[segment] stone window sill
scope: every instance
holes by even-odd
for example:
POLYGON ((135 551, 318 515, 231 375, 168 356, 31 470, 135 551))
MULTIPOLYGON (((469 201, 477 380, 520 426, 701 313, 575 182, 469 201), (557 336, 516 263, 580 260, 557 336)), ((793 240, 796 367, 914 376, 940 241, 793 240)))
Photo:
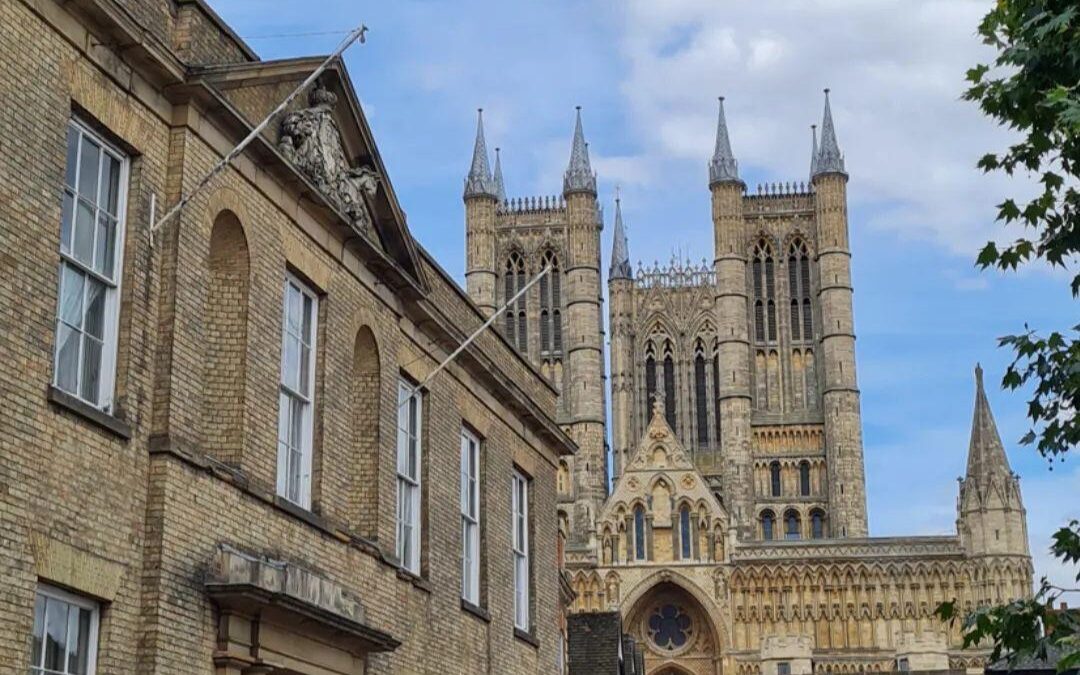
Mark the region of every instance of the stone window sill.
POLYGON ((131 439, 132 433, 130 425, 120 418, 94 407, 54 386, 50 385, 48 389, 47 398, 51 403, 60 408, 70 412, 116 436, 126 441, 131 439))
POLYGON ((402 567, 398 567, 397 572, 398 578, 411 582, 415 588, 430 594, 434 591, 430 583, 425 579, 402 567))
POLYGON ((461 606, 462 610, 478 618, 486 623, 490 623, 491 617, 487 610, 464 599, 461 599, 461 606))
POLYGON ((531 632, 527 632, 515 627, 514 630, 514 637, 530 645, 535 649, 539 649, 539 642, 535 636, 531 632))

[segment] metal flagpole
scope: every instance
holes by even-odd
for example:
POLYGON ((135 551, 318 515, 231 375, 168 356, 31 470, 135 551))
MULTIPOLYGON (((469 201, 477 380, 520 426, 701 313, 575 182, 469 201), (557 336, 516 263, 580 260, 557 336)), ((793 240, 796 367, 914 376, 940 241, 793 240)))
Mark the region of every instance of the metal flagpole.
POLYGON ((478 328, 417 385, 410 387, 410 397, 399 403, 399 410, 421 389, 430 381, 467 347, 502 314, 504 310, 515 302, 531 287, 552 270, 552 265, 548 264, 532 279, 526 284, 511 298, 499 308, 478 328))
POLYGON ((271 120, 286 108, 296 97, 319 77, 329 66, 332 61, 338 57, 355 41, 365 42, 366 26, 361 25, 349 33, 337 48, 287 97, 272 111, 236 146, 205 175, 188 195, 184 196, 157 222, 152 222, 148 235, 152 247, 154 243, 154 233, 179 213, 182 208, 220 172, 226 167, 264 130, 271 120))

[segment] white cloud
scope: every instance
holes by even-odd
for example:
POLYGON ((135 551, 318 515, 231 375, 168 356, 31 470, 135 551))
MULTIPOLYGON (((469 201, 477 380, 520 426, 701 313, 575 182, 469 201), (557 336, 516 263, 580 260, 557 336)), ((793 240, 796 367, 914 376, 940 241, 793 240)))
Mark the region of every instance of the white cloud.
POLYGON ((621 87, 652 164, 667 159, 703 162, 712 146, 715 114, 714 95, 725 93, 733 145, 746 177, 756 180, 804 180, 809 162, 809 125, 821 121, 821 87, 833 86, 833 110, 852 183, 851 203, 875 207, 870 226, 941 246, 969 257, 986 239, 1003 235, 994 221, 994 206, 1008 191, 1028 190, 1026 179, 1014 184, 1001 177, 984 175, 973 167, 979 155, 1004 146, 1010 136, 984 117, 974 104, 960 100, 966 69, 990 56, 973 32, 989 3, 969 0, 816 1, 795 4, 774 0, 745 3, 686 0, 661 3, 639 0, 624 5, 621 51, 628 70, 621 87))

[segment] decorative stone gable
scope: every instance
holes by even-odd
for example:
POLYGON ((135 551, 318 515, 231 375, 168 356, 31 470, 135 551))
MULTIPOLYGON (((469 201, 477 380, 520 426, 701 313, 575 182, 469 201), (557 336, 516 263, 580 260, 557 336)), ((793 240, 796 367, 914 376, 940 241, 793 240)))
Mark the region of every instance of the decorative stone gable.
POLYGON ((694 540, 690 555, 696 559, 722 559, 728 514, 716 498, 666 421, 663 404, 657 401, 647 430, 601 511, 598 523, 602 547, 606 547, 601 556, 603 560, 635 561, 642 548, 637 546, 634 530, 640 528, 638 511, 643 511, 648 541, 645 547, 645 560, 658 562, 685 558, 680 548, 684 539, 692 536, 694 540), (680 532, 680 518, 684 518, 682 530, 688 528, 693 532, 680 532))
POLYGON ((350 220, 353 226, 373 242, 379 242, 367 200, 375 196, 380 178, 376 172, 367 167, 352 167, 346 157, 339 130, 332 115, 338 97, 320 84, 316 84, 309 95, 309 108, 290 113, 283 118, 278 149, 303 172, 329 200, 333 202, 350 220))

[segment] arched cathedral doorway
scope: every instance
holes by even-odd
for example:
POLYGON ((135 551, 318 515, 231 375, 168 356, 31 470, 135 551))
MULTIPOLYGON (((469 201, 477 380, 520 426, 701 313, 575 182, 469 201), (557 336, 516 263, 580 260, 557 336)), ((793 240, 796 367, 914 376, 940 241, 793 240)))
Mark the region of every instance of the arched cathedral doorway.
POLYGON ((653 586, 638 598, 625 616, 626 629, 644 649, 646 670, 651 675, 682 675, 699 674, 718 675, 719 636, 714 619, 692 593, 673 581, 663 581, 653 586))

